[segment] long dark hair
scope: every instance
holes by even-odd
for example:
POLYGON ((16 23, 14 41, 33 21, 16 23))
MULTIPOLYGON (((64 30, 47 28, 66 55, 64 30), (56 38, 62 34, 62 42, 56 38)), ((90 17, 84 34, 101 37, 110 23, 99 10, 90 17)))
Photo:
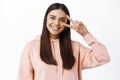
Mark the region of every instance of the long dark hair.
MULTIPOLYGON (((56 3, 52 4, 48 7, 48 8, 44 17, 43 28, 41 36, 40 49, 40 56, 43 61, 48 64, 58 65, 57 64, 57 63, 52 54, 50 39, 49 32, 46 26, 47 16, 50 11, 54 10, 59 9, 63 10, 66 14, 70 16, 68 9, 64 4, 56 3)), ((65 27, 67 28, 61 32, 59 36, 60 44, 59 42, 60 46, 60 51, 63 63, 63 68, 66 69, 71 69, 73 66, 75 62, 75 57, 74 59, 73 52, 71 42, 70 28, 65 27)), ((67 20, 67 24, 70 24, 70 22, 71 21, 67 20)))

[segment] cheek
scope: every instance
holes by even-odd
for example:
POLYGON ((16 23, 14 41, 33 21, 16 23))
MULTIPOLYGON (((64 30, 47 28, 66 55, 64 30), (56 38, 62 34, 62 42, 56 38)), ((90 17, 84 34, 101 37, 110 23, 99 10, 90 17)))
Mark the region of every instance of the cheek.
POLYGON ((62 23, 60 24, 61 28, 63 28, 64 30, 65 27, 62 23))
POLYGON ((54 23, 53 22, 51 19, 47 18, 46 24, 49 25, 50 23, 54 23))
POLYGON ((47 20, 46 25, 48 28, 50 25, 51 21, 47 20))

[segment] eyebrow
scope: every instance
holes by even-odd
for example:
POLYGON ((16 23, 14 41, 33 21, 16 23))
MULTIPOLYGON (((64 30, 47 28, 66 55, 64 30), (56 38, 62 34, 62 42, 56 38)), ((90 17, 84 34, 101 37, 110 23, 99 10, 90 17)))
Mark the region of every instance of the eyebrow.
MULTIPOLYGON (((56 17, 55 15, 51 15, 49 16, 56 17)), ((63 19, 67 19, 65 17, 61 17, 63 19)))
POLYGON ((49 15, 55 17, 57 16, 51 15, 49 15))

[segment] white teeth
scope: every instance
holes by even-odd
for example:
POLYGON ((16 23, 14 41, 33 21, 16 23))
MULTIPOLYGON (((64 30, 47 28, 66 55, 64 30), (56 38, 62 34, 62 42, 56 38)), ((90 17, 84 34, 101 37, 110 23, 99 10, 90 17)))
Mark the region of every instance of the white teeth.
POLYGON ((53 28, 54 30, 58 30, 59 28, 54 26, 53 28))

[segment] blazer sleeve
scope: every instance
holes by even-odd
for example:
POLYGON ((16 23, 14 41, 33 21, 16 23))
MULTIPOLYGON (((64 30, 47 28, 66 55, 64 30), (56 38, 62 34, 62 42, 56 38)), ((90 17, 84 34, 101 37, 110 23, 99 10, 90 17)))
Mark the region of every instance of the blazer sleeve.
POLYGON ((86 69, 95 67, 108 63, 110 61, 110 57, 106 48, 103 44, 97 41, 96 38, 95 39, 91 33, 88 33, 84 38, 84 39, 87 43, 89 46, 90 47, 86 47, 82 45, 80 45, 80 60, 81 64, 80 62, 82 69, 86 69))
POLYGON ((33 80, 34 75, 33 77, 33 75, 34 71, 33 73, 33 68, 31 63, 30 54, 30 45, 27 44, 24 49, 21 56, 20 61, 18 72, 18 75, 17 80, 33 80))

